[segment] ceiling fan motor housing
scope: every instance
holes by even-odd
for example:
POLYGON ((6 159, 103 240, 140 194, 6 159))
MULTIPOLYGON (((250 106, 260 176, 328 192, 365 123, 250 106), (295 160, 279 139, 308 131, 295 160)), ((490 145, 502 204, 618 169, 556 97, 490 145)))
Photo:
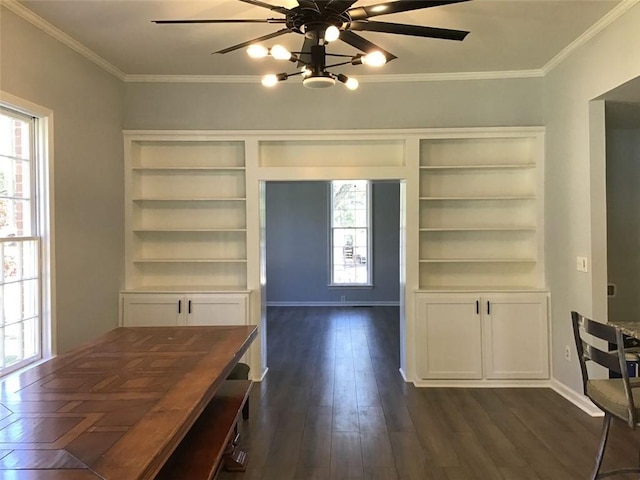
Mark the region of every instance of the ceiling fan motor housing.
POLYGON ((309 8, 297 7, 292 9, 286 19, 286 26, 295 32, 300 33, 311 39, 317 39, 321 38, 328 27, 335 26, 340 29, 346 23, 350 23, 351 19, 348 13, 337 14, 327 11, 322 12, 309 8))

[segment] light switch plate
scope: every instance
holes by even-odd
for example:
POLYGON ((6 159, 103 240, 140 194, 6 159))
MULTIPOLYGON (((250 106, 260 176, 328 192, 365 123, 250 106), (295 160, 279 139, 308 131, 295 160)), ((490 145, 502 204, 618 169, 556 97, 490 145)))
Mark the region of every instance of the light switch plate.
POLYGON ((576 267, 578 271, 583 272, 588 272, 588 266, 587 257, 580 256, 576 256, 576 267))

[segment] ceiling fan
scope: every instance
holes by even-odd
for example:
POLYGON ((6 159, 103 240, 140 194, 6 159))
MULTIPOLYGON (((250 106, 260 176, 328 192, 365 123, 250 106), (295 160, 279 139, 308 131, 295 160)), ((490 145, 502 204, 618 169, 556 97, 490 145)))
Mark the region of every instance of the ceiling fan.
POLYGON ((292 76, 301 75, 305 86, 312 88, 321 88, 331 86, 338 80, 352 90, 358 87, 357 79, 333 73, 327 69, 347 65, 367 64, 373 66, 381 66, 397 57, 354 32, 365 31, 461 41, 470 32, 425 26, 372 21, 371 17, 422 9, 469 1, 465 0, 398 0, 366 6, 353 6, 358 0, 297 0, 298 5, 292 8, 277 6, 257 0, 237 0, 245 3, 264 8, 284 16, 279 18, 253 19, 204 19, 182 20, 153 20, 157 24, 194 24, 259 23, 280 24, 285 26, 272 33, 219 50, 214 54, 224 54, 246 47, 249 55, 255 59, 270 55, 277 59, 297 63, 301 70, 290 74, 266 75, 261 82, 269 87, 292 76), (259 43, 289 33, 304 35, 304 41, 300 52, 290 52, 279 44, 268 49, 259 43), (359 53, 352 55, 330 54, 326 48, 327 44, 339 40, 357 49, 359 53), (327 66, 328 57, 346 57, 347 59, 327 66))

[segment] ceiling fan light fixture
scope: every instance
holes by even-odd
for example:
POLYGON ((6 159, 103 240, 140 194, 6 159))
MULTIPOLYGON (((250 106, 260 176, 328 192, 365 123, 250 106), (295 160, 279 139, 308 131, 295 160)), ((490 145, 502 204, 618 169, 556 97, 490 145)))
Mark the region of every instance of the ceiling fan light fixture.
POLYGON ((309 76, 303 79, 303 85, 308 88, 318 89, 331 87, 335 85, 335 79, 331 76, 327 74, 321 75, 315 75, 309 76))
POLYGON ((292 56, 291 52, 281 45, 278 44, 273 46, 270 50, 270 52, 271 56, 278 60, 289 60, 293 57, 292 56))
POLYGON ((269 52, 267 48, 261 45, 257 44, 251 44, 247 49, 247 53, 251 59, 252 58, 257 59, 266 57, 267 56, 269 52))
POLYGON ((324 39, 326 43, 332 42, 338 40, 340 35, 340 31, 339 28, 334 25, 331 25, 325 30, 324 39))
POLYGON ((361 57, 361 62, 366 65, 375 67, 384 66, 387 62, 387 58, 382 52, 378 51, 373 51, 361 57))

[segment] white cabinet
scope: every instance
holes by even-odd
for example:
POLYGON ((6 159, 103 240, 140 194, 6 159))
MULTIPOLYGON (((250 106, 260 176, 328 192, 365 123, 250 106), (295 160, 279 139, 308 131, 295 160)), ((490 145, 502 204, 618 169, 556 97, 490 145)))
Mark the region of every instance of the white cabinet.
POLYGON ((549 377, 548 342, 548 322, 546 294, 522 293, 520 294, 496 294, 483 298, 483 306, 486 310, 482 313, 483 321, 483 354, 485 374, 486 379, 543 379, 549 377))
POLYGON ((477 311, 479 299, 472 296, 444 295, 434 296, 417 295, 417 342, 418 374, 421 378, 444 379, 482 379, 481 321, 477 311))
POLYGON ((234 293, 195 293, 191 292, 173 293, 132 293, 128 292, 121 294, 121 314, 123 326, 164 326, 187 325, 243 325, 248 324, 248 292, 234 293))
POLYGON ((474 293, 420 293, 416 294, 417 336, 417 375, 423 379, 456 380, 508 380, 547 379, 549 374, 547 293, 474 293))
POLYGON ((167 326, 184 325, 183 321, 184 317, 182 308, 183 296, 170 294, 135 294, 133 295, 122 295, 122 326, 167 326))

